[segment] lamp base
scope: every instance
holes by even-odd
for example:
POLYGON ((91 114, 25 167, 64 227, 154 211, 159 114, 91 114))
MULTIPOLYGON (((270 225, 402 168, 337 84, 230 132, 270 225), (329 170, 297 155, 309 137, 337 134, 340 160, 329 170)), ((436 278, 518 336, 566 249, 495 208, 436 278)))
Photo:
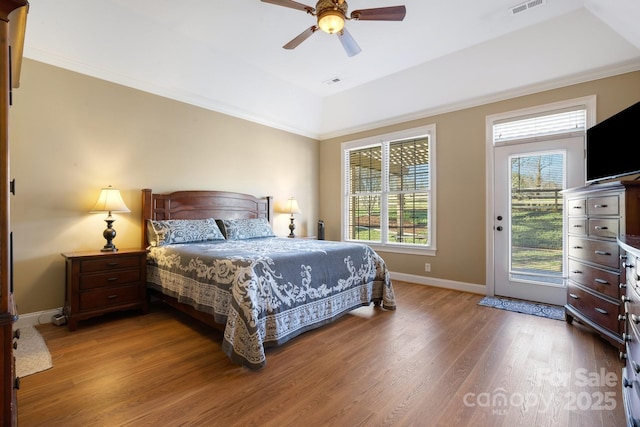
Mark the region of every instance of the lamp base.
POLYGON ((107 228, 103 231, 103 236, 107 241, 105 245, 101 250, 101 252, 114 252, 118 250, 112 241, 116 236, 116 232, 112 225, 115 220, 110 216, 104 221, 107 223, 107 228))
POLYGON ((295 238, 294 230, 295 230, 294 218, 293 213, 290 218, 290 226, 289 224, 290 234, 287 236, 290 238, 295 238))

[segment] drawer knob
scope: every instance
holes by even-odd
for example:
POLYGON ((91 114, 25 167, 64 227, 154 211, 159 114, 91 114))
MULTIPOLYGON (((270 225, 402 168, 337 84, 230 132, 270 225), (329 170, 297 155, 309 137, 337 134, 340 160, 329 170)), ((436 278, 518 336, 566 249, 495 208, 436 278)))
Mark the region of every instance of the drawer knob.
POLYGON ((14 389, 19 390, 20 388, 20 377, 16 377, 14 381, 14 389))
POLYGON ((619 286, 620 289, 625 289, 627 287, 626 283, 620 283, 619 286))
POLYGON ((621 360, 625 360, 627 357, 627 353, 626 353, 622 351, 620 351, 619 354, 619 359, 621 360))
POLYGON ((631 314, 631 321, 636 324, 640 323, 640 317, 634 314, 631 314))
POLYGON ((107 265, 107 266, 112 267, 118 266, 118 262, 109 262, 107 265))
POLYGON ((623 268, 634 268, 634 265, 632 264, 630 264, 625 261, 624 260, 622 264, 623 268))
POLYGON ((624 333, 622 335, 622 340, 625 342, 631 342, 632 340, 632 339, 631 335, 624 333))
POLYGON ((576 294, 570 293, 569 292, 569 296, 574 299, 579 299, 579 298, 576 294))
POLYGON ((626 321, 626 315, 620 314, 622 315, 618 315, 618 321, 626 321))
POLYGON ((609 205, 603 204, 601 205, 597 204, 593 206, 595 207, 593 208, 607 208, 608 206, 609 205))
POLYGON ((13 338, 18 339, 20 339, 20 333, 21 335, 20 329, 16 329, 13 333, 13 338))
POLYGON ((110 299, 114 299, 118 297, 118 295, 116 294, 112 294, 114 295, 110 295, 106 298, 110 299))
POLYGON ((16 341, 14 341, 13 344, 13 349, 16 350, 17 350, 18 346, 18 342, 16 341))
POLYGON ((632 302, 631 299, 624 295, 621 298, 621 299, 623 303, 628 302, 632 302))
POLYGON ((599 313, 604 315, 608 315, 608 311, 607 311, 604 309, 597 307, 595 307, 595 310, 599 313))
POLYGON ((596 283, 608 285, 609 283, 609 282, 603 279, 597 278, 595 280, 596 283))
POLYGON ((595 226, 594 228, 597 230, 608 230, 608 227, 604 226, 595 226))
POLYGON ((623 378, 623 387, 628 388, 632 388, 632 382, 630 382, 627 378, 623 378))
POLYGON ((575 274, 582 274, 582 271, 578 270, 573 270, 572 273, 575 274))

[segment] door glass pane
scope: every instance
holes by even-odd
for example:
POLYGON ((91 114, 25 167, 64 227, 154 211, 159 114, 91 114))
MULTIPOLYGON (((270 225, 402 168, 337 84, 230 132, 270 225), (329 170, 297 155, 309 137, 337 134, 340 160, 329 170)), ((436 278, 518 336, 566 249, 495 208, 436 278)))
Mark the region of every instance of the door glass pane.
POLYGON ((563 188, 564 178, 564 153, 556 152, 511 157, 511 234, 510 275, 513 280, 522 280, 559 285, 563 285, 563 199, 560 192, 563 188))

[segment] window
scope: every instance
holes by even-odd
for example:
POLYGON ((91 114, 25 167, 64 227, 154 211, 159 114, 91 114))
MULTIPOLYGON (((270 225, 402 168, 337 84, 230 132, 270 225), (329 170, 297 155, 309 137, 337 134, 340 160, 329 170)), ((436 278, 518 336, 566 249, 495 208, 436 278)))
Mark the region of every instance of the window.
POLYGON ((383 250, 410 253, 435 254, 435 125, 342 144, 343 146, 343 236, 345 240, 365 242, 373 246, 384 246, 383 250))
POLYGON ((528 115, 523 117, 512 117, 502 120, 495 121, 493 125, 493 138, 494 144, 506 143, 515 141, 522 142, 533 140, 547 139, 551 137, 557 138, 558 136, 575 134, 582 135, 586 129, 587 114, 585 105, 578 105, 580 106, 571 107, 556 111, 528 115))

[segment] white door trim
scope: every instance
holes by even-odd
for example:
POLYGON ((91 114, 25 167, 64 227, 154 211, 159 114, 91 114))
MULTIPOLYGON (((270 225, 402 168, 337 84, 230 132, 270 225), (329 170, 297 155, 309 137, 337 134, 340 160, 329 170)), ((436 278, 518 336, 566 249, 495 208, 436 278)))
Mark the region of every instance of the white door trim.
POLYGON ((486 258, 486 294, 490 296, 495 296, 495 273, 494 269, 495 261, 495 234, 493 230, 495 222, 494 169, 494 162, 493 125, 496 121, 516 117, 543 113, 543 112, 568 108, 575 106, 585 106, 587 114, 586 121, 587 129, 596 123, 596 95, 592 95, 584 97, 558 102, 512 111, 490 115, 486 117, 485 124, 485 166, 486 184, 485 188, 486 194, 485 224, 486 236, 485 248, 486 258))

